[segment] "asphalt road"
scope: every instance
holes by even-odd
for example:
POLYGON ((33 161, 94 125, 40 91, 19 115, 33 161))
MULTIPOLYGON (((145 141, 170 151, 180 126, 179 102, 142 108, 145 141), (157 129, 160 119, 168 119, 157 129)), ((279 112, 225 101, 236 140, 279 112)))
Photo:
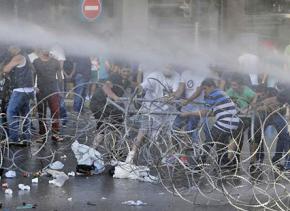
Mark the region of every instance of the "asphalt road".
MULTIPOLYGON (((99 210, 179 210, 187 211, 186 210, 228 211, 236 210, 229 202, 244 204, 260 204, 268 202, 264 195, 259 203, 254 198, 255 193, 254 188, 268 191, 273 189, 266 183, 253 184, 248 182, 248 176, 245 171, 238 174, 243 178, 238 179, 233 187, 233 183, 227 184, 229 180, 224 183, 226 188, 233 200, 226 198, 225 194, 217 190, 208 188, 201 178, 199 182, 202 186, 200 190, 195 188, 190 190, 182 191, 182 195, 173 194, 166 190, 162 184, 154 184, 124 179, 114 179, 106 172, 100 175, 95 175, 90 177, 80 176, 72 177, 61 187, 57 187, 47 182, 52 179, 47 176, 39 177, 39 184, 31 184, 32 174, 25 178, 22 171, 31 172, 36 172, 44 168, 50 163, 52 159, 60 161, 64 163, 64 173, 75 171, 76 161, 70 147, 72 142, 76 139, 83 143, 90 143, 94 128, 93 119, 87 114, 82 114, 79 119, 72 115, 67 127, 62 130, 67 139, 62 143, 54 143, 49 140, 38 153, 34 155, 40 148, 41 144, 34 144, 30 147, 24 148, 11 148, 5 151, 5 156, 9 158, 4 160, 4 167, 11 169, 16 170, 17 174, 16 178, 9 179, 2 177, 1 184, 8 183, 9 188, 13 189, 13 195, 11 196, 4 194, 4 188, 0 192, 0 200, 3 210, 16 210, 17 206, 22 206, 24 201, 27 204, 36 204, 35 210, 99 210), (147 204, 142 206, 129 206, 122 203, 130 200, 140 200, 147 204), (23 191, 17 189, 20 183, 31 186, 31 191, 23 191), (64 154, 68 157, 66 159, 62 158, 64 154), (181 198, 185 197, 188 201, 181 198)), ((285 192, 285 188, 275 188, 276 192, 280 193, 285 192)), ((246 207, 246 210, 264 210, 256 208, 246 207)), ((270 200, 268 204, 274 203, 279 196, 270 200)), ((289 183, 282 183, 289 191, 289 183)))

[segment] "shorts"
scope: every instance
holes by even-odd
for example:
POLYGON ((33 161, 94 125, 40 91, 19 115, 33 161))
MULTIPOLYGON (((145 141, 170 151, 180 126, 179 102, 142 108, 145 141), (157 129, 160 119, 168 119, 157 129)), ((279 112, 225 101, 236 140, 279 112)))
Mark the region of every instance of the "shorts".
POLYGON ((140 130, 149 137, 155 139, 158 134, 161 130, 164 131, 171 131, 172 126, 175 118, 176 118, 176 116, 158 115, 146 115, 146 120, 144 117, 139 129, 140 130))

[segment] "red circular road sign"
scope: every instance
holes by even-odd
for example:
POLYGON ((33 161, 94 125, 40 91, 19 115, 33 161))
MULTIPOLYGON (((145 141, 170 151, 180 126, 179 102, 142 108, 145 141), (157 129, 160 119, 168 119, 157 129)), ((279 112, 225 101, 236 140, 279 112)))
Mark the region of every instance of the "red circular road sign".
POLYGON ((82 13, 85 18, 91 21, 96 19, 101 13, 101 0, 83 0, 82 7, 82 13))

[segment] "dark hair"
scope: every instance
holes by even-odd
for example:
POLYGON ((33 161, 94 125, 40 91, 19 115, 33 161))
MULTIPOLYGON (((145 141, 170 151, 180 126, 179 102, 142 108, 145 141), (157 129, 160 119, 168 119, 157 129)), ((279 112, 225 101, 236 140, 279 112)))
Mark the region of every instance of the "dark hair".
POLYGON ((231 78, 231 82, 232 81, 236 82, 241 85, 245 85, 245 82, 241 75, 235 74, 233 74, 231 78))
POLYGON ((217 86, 214 79, 210 78, 207 78, 202 81, 201 86, 206 86, 213 87, 211 86, 216 87, 217 87, 217 86))

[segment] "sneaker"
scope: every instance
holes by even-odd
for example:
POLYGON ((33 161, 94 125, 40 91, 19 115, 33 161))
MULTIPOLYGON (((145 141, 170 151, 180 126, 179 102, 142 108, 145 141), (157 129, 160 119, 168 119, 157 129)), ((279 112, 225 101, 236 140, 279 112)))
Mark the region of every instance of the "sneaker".
POLYGON ((135 153, 134 151, 130 151, 127 156, 127 157, 125 161, 125 163, 132 164, 134 159, 135 153))

